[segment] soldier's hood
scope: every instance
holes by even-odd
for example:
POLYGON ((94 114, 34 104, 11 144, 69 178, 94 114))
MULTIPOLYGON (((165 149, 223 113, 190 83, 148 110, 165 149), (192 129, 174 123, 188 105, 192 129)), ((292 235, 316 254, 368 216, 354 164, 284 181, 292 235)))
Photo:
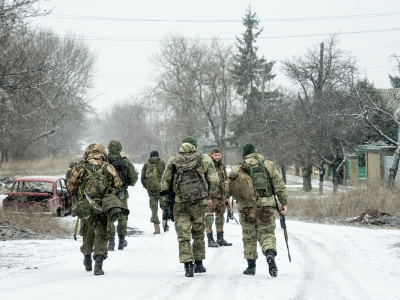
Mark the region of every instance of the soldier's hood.
POLYGON ((160 157, 153 157, 149 158, 148 162, 152 164, 156 163, 156 162, 160 161, 160 157))
POLYGON ((183 154, 186 153, 195 153, 196 151, 196 147, 193 145, 189 143, 183 143, 180 148, 179 151, 179 153, 183 154))
POLYGON ((259 161, 263 161, 264 159, 263 155, 262 155, 258 153, 253 153, 246 155, 244 158, 245 162, 251 165, 259 164, 258 163, 259 161))
POLYGON ((102 161, 108 162, 107 152, 105 147, 102 144, 98 143, 91 143, 86 149, 85 153, 82 160, 86 160, 90 163, 94 165, 97 165, 102 163, 102 161))

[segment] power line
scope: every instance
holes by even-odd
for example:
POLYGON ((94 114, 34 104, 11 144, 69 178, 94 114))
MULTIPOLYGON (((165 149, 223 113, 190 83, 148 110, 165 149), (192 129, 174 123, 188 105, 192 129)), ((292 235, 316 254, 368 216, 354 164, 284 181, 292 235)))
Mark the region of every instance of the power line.
MULTIPOLYGON (((165 40, 161 38, 141 38, 119 37, 112 37, 90 36, 83 36, 82 39, 92 41, 104 41, 127 42, 159 42, 165 40)), ((261 36, 257 38, 261 39, 272 39, 295 38, 310 37, 323 36, 327 36, 333 33, 320 33, 318 34, 314 34, 294 35, 272 36, 265 36, 263 37, 261 36)), ((378 33, 392 31, 396 31, 400 30, 400 28, 388 28, 390 29, 385 29, 369 30, 363 31, 341 32, 337 32, 337 34, 344 35, 359 34, 374 33, 378 33)), ((220 40, 236 40, 236 38, 217 38, 220 40)), ((214 38, 204 38, 200 40, 211 40, 214 38)), ((63 37, 67 39, 67 36, 63 37)))
MULTIPOLYGON (((240 19, 228 19, 224 20, 212 19, 208 20, 194 19, 193 20, 187 19, 149 19, 127 18, 108 17, 86 16, 82 15, 56 14, 48 14, 50 15, 40 16, 41 17, 49 18, 66 19, 76 19, 95 21, 108 21, 131 22, 161 22, 204 23, 231 23, 244 22, 240 19)), ((316 21, 341 20, 346 19, 372 18, 381 17, 387 17, 400 15, 400 12, 388 12, 386 13, 377 13, 353 15, 331 16, 303 17, 305 18, 288 18, 266 19, 260 19, 259 22, 293 22, 316 21)))

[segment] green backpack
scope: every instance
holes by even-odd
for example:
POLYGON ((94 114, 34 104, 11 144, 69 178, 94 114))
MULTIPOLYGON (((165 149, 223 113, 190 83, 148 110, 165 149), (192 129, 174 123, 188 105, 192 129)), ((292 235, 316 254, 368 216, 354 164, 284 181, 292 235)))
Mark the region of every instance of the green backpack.
POLYGON ((191 202, 198 201, 204 199, 208 197, 208 184, 206 180, 203 168, 199 162, 201 154, 199 153, 194 153, 196 154, 184 155, 179 154, 176 158, 175 165, 176 169, 176 173, 174 176, 174 181, 173 188, 176 195, 184 202, 191 202))
POLYGON ((246 171, 252 179, 254 187, 260 197, 268 197, 272 196, 272 188, 271 186, 269 173, 267 169, 264 164, 264 161, 258 161, 258 165, 252 165, 246 164, 247 166, 246 171))
POLYGON ((83 176, 83 194, 85 194, 92 199, 102 199, 107 192, 110 185, 109 185, 107 169, 107 163, 105 162, 98 166, 89 164, 88 162, 85 162, 84 169, 85 167, 85 172, 83 176))
POLYGON ((157 163, 151 164, 152 163, 148 163, 146 168, 145 177, 146 189, 150 191, 155 190, 159 190, 160 188, 160 181, 161 179, 159 175, 157 167, 157 163))

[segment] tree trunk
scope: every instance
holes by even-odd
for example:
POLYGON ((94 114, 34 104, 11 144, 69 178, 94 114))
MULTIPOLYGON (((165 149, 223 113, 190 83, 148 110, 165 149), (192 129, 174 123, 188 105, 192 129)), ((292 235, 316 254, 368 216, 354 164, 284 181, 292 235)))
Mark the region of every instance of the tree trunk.
POLYGON ((302 166, 303 186, 303 190, 306 192, 308 192, 312 190, 311 176, 312 172, 312 165, 308 164, 304 165, 306 166, 302 166))
POLYGON ((336 163, 333 163, 332 166, 332 175, 333 189, 333 193, 336 194, 338 190, 338 186, 339 180, 336 168, 336 163))
POLYGON ((394 186, 395 180, 397 173, 399 164, 400 154, 400 144, 399 142, 393 156, 393 162, 391 168, 389 169, 388 182, 389 187, 393 188, 394 186))
POLYGON ((285 165, 281 165, 281 171, 282 177, 284 181, 284 182, 286 186, 286 167, 285 165))
POLYGON ((319 192, 322 196, 323 192, 323 185, 325 173, 325 169, 322 164, 322 166, 323 167, 319 168, 319 192))

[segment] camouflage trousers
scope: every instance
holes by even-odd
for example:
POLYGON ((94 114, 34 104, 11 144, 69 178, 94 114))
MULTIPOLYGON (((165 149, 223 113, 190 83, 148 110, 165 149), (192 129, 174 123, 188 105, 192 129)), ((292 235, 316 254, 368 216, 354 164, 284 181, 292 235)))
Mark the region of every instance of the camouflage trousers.
POLYGON ((244 258, 256 260, 258 258, 257 247, 257 240, 259 243, 263 254, 265 255, 266 250, 273 249, 277 254, 276 246, 275 229, 276 227, 274 215, 274 207, 263 207, 264 213, 261 222, 259 216, 254 217, 254 214, 248 210, 248 208, 239 212, 240 222, 242 229, 242 237, 244 252, 244 258))
MULTIPOLYGON (((124 215, 125 214, 120 214, 117 219, 118 224, 117 227, 117 234, 120 235, 126 236, 127 234, 127 226, 128 216, 124 215)), ((110 226, 110 230, 111 234, 115 234, 115 232, 116 232, 114 223, 111 223, 110 226)), ((128 197, 126 195, 124 199, 120 199, 126 206, 127 208, 127 201, 128 197)))
POLYGON ((102 255, 107 259, 108 251, 107 246, 110 235, 107 231, 107 216, 102 214, 97 216, 92 216, 87 219, 81 221, 80 235, 84 236, 83 237, 83 243, 80 249, 83 254, 86 255, 93 253, 94 258, 98 255, 102 255))
POLYGON ((165 204, 164 199, 161 197, 160 196, 158 191, 148 191, 149 198, 149 205, 152 212, 150 222, 156 224, 160 224, 159 218, 158 215, 158 204, 162 210, 164 210, 165 204))
POLYGON ((221 198, 212 198, 212 206, 207 206, 206 209, 206 233, 212 233, 212 226, 214 222, 214 212, 215 214, 215 223, 216 231, 218 232, 222 232, 223 230, 224 219, 225 207, 225 199, 221 198))
POLYGON ((195 260, 201 260, 205 259, 205 243, 204 239, 205 219, 205 205, 203 201, 192 203, 175 203, 173 211, 174 217, 175 229, 178 237, 179 247, 179 258, 181 263, 191 262, 195 260), (193 239, 193 243, 191 243, 192 237, 193 239))

